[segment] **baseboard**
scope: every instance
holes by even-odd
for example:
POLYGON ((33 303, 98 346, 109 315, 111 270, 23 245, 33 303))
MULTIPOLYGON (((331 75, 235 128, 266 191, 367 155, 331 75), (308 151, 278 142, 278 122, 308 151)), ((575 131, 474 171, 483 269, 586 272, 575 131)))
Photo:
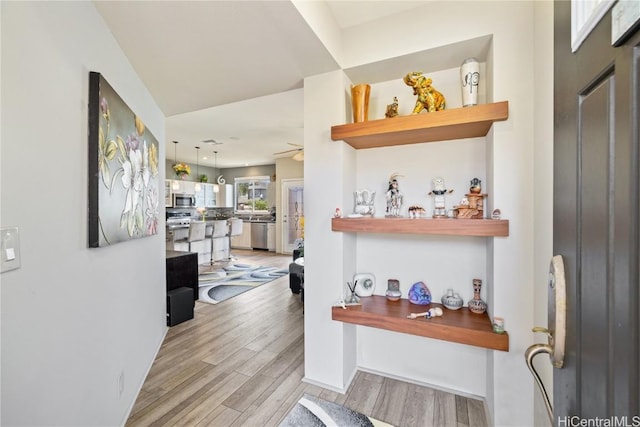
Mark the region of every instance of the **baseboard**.
POLYGON ((370 373, 384 377, 417 385, 430 388, 441 391, 473 399, 482 401, 486 409, 487 405, 486 399, 482 396, 464 392, 457 390, 428 383, 409 378, 391 374, 384 372, 371 369, 360 366, 358 366, 357 370, 370 373))
POLYGON ((310 379, 304 376, 301 380, 302 382, 323 388, 341 394, 345 394, 354 377, 355 376, 352 376, 349 381, 344 388, 335 387, 331 385, 310 379))
POLYGON ((158 345, 154 354, 150 361, 145 374, 142 378, 142 380, 139 384, 134 398, 131 402, 124 419, 120 426, 125 426, 126 422, 129 418, 141 391, 152 367, 163 344, 169 329, 168 325, 165 329, 164 333, 159 341, 158 345))

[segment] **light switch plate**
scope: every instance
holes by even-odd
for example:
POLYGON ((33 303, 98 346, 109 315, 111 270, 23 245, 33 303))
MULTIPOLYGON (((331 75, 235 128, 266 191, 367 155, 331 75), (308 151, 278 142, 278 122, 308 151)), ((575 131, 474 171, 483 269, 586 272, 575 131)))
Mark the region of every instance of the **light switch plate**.
POLYGON ((4 227, 0 229, 0 273, 1 273, 19 268, 21 264, 19 234, 18 227, 4 227))

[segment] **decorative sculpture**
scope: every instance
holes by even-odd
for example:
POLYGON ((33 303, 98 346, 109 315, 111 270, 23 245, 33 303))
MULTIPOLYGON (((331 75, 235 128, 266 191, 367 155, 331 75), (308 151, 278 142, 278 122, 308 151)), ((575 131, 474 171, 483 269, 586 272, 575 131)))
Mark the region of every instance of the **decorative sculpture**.
POLYGON ((365 189, 365 190, 354 191, 354 214, 359 215, 364 215, 373 216, 375 212, 374 204, 375 192, 371 192, 365 189))
POLYGON ((398 187, 398 183, 397 178, 401 176, 397 173, 395 173, 390 176, 388 184, 388 190, 386 193, 386 199, 387 203, 386 214, 385 216, 390 217, 396 217, 400 216, 400 211, 403 201, 403 196, 400 192, 398 187))
POLYGON ((410 303, 418 305, 427 305, 431 303, 432 298, 431 293, 427 286, 424 282, 417 282, 411 286, 408 294, 408 298, 410 303))
POLYGON ((394 96, 392 104, 388 104, 386 108, 385 117, 390 118, 394 117, 398 115, 398 101, 397 97, 394 96))
POLYGON ((418 96, 415 107, 412 112, 413 115, 418 114, 425 109, 429 112, 433 112, 443 110, 445 109, 445 98, 442 94, 432 87, 432 79, 422 75, 422 72, 410 72, 403 79, 406 85, 413 87, 413 94, 418 96))
POLYGON ((444 179, 440 177, 437 177, 432 180, 432 185, 433 189, 427 194, 434 197, 434 205, 433 218, 446 218, 447 216, 445 200, 445 194, 451 194, 454 190, 447 190, 444 183, 444 179))
POLYGON ((470 183, 469 193, 463 198, 458 206, 454 206, 455 216, 456 218, 465 219, 480 219, 484 218, 484 204, 483 199, 488 195, 480 192, 482 191, 481 184, 481 180, 477 178, 473 178, 470 183))

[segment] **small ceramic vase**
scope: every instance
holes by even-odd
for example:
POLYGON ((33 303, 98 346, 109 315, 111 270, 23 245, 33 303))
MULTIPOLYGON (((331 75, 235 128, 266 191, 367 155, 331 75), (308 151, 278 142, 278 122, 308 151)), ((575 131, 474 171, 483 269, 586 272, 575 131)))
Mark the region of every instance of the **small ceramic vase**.
POLYGON ((385 294, 388 300, 391 301, 397 301, 401 299, 401 292, 399 289, 399 281, 394 279, 389 279, 388 282, 388 288, 385 294))
POLYGON ((476 58, 468 58, 463 63, 461 67, 461 83, 462 89, 463 107, 478 105, 478 89, 480 77, 480 64, 476 58))
POLYGON ((473 279, 473 283, 474 297, 468 303, 468 307, 470 311, 477 314, 481 314, 485 312, 487 308, 487 304, 481 299, 480 295, 482 283, 481 279, 473 279))
POLYGON ((448 289, 447 294, 442 297, 441 301, 444 307, 450 310, 456 310, 460 309, 463 305, 463 299, 457 294, 459 293, 454 293, 452 289, 448 289))
POLYGON ((413 284, 409 291, 408 296, 410 303, 418 305, 427 305, 431 303, 431 293, 428 288, 426 284, 422 282, 418 282, 413 284))
POLYGON ((363 122, 368 121, 369 100, 371 87, 367 84, 358 84, 351 87, 352 101, 353 116, 354 122, 363 122))

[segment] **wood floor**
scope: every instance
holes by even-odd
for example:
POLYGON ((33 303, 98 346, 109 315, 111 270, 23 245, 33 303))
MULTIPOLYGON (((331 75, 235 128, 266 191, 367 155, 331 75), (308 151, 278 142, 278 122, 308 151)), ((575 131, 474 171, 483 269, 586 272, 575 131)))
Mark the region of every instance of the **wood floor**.
MULTIPOLYGON (((300 297, 289 292, 288 275, 276 280, 216 305, 197 302, 194 319, 170 328, 127 422, 126 426, 277 426, 304 393, 340 404, 395 426, 487 426, 483 402, 359 371, 345 395, 302 382, 304 374, 303 313, 300 297)), ((242 263, 287 268, 291 258, 266 252, 232 250, 242 263)))

